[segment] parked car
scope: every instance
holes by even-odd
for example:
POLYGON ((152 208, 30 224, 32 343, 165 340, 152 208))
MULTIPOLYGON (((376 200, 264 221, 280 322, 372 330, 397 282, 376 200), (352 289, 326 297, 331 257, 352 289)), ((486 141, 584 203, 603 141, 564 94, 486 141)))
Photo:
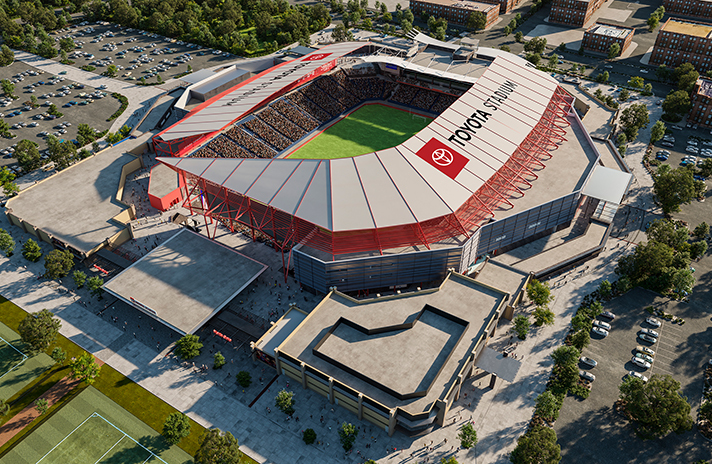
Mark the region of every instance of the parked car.
POLYGON ((644 383, 648 381, 648 378, 645 376, 637 372, 633 371, 629 371, 626 377, 632 377, 641 379, 644 383))
POLYGON ((649 343, 654 344, 657 342, 657 339, 645 333, 639 333, 638 336, 640 339, 649 343))
POLYGON ((644 360, 634 356, 631 360, 632 363, 640 367, 645 369, 649 369, 651 367, 650 363, 644 360))
POLYGON ((610 331, 611 329, 611 325, 608 323, 602 321, 596 320, 594 320, 593 323, 594 326, 597 327, 610 331))
POLYGON ((595 381, 595 375, 583 370, 579 370, 579 376, 583 379, 591 382, 595 381))
POLYGON ((651 329, 643 328, 642 330, 641 328, 641 333, 649 335, 655 338, 657 338, 659 337, 659 333, 651 329))
POLYGON ((660 150, 655 153, 658 155, 664 155, 668 156, 672 153, 667 150, 660 150))
POLYGON ((649 317, 647 319, 646 317, 646 322, 654 327, 658 328, 659 327, 661 326, 661 322, 655 318, 649 317))
POLYGON ((648 355, 643 353, 638 352, 633 356, 639 359, 641 359, 647 362, 652 364, 654 360, 651 356, 648 355))
POLYGON ((579 360, 581 364, 585 365, 590 368, 594 368, 597 366, 597 362, 594 360, 590 358, 583 356, 579 358, 579 360))
POLYGON ((604 337, 608 336, 609 332, 606 330, 602 328, 598 327, 593 327, 592 330, 595 333, 604 337))
POLYGON ((615 319, 615 314, 609 311, 605 311, 601 313, 600 316, 607 318, 611 320, 615 319))
POLYGON ((647 347, 641 346, 636 346, 636 351, 644 353, 650 356, 655 356, 655 351, 647 347))

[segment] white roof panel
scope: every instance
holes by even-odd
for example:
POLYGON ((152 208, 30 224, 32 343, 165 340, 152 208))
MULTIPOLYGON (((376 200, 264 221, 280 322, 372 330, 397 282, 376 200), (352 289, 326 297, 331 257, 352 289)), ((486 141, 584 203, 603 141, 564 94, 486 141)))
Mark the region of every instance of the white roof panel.
POLYGON ((332 185, 330 181, 329 168, 329 160, 321 160, 317 169, 297 210, 295 215, 324 228, 333 231, 331 191, 332 185))
POLYGON ((259 176, 265 169, 271 160, 253 159, 244 159, 223 184, 223 186, 237 193, 244 194, 253 184, 259 176))
POLYGON ((381 228, 404 224, 410 224, 417 221, 408 205, 379 160, 374 153, 353 158, 355 164, 361 176, 361 182, 377 227, 381 228))
POLYGON ((288 179, 282 184, 280 189, 270 203, 273 207, 291 214, 294 214, 306 191, 319 165, 319 160, 302 160, 288 179))
POLYGON ((331 159, 331 180, 338 188, 332 190, 334 232, 376 227, 372 215, 353 158, 331 159))

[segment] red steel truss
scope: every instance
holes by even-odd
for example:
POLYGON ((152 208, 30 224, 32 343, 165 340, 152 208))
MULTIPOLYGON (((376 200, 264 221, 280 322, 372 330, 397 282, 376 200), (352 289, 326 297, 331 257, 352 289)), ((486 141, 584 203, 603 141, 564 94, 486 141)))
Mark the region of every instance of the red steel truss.
MULTIPOLYGON (((569 125, 566 117, 572 106, 573 98, 558 86, 541 119, 504 165, 458 209, 453 213, 422 222, 399 226, 342 232, 334 232, 196 176, 176 168, 187 187, 187 197, 184 204, 194 212, 204 215, 213 228, 212 236, 219 222, 234 232, 240 230, 248 231, 254 240, 260 237, 273 243, 276 248, 284 252, 298 243, 332 255, 365 252, 411 246, 425 246, 461 235, 468 236, 486 220, 494 216, 494 211, 504 204, 513 206, 509 199, 523 196, 525 191, 537 177, 535 170, 545 167, 543 161, 552 158, 551 151, 557 149, 559 143, 565 141, 565 127, 569 125)), ((176 153, 175 143, 164 146, 160 142, 156 145, 165 153, 176 153)), ((194 139, 180 142, 180 152, 202 140, 194 139)))

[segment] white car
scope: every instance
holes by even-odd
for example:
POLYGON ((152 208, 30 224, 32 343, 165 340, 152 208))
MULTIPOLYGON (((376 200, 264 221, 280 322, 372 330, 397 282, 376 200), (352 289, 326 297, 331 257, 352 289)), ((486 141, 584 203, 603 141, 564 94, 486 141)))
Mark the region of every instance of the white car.
POLYGON ((637 372, 631 371, 629 371, 627 375, 627 377, 634 377, 642 380, 644 383, 648 381, 648 378, 645 376, 637 372))
POLYGON ((656 328, 660 327, 661 326, 661 322, 655 318, 649 317, 647 319, 646 317, 646 322, 652 326, 656 328))
POLYGON ((595 381, 595 375, 583 370, 579 370, 579 376, 583 379, 591 382, 595 381))
POLYGON ((644 360, 637 357, 633 357, 631 360, 632 363, 640 367, 645 369, 649 369, 651 366, 651 364, 644 360))
POLYGON ((609 334, 610 333, 606 330, 602 328, 598 327, 593 327, 592 330, 595 333, 604 337, 608 336, 609 334))
POLYGON ((610 331, 611 329, 611 325, 608 323, 602 321, 596 320, 594 320, 593 323, 594 326, 597 327, 610 331))
POLYGON ((645 328, 640 331, 642 334, 646 334, 655 338, 657 338, 659 337, 659 333, 651 329, 650 329, 645 328))

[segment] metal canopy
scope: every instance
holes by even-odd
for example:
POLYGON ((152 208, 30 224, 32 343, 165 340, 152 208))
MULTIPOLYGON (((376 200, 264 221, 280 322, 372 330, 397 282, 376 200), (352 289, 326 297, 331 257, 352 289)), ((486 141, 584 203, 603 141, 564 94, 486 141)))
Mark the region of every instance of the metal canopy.
MULTIPOLYGON (((381 248, 421 240, 426 243, 469 232, 475 227, 512 194, 523 195, 518 186, 525 186, 536 177, 530 167, 544 167, 539 160, 551 157, 550 151, 562 140, 572 99, 551 77, 535 69, 518 56, 498 56, 479 80, 452 105, 424 129, 398 146, 351 158, 327 160, 271 159, 251 159, 157 158, 175 169, 257 201, 262 209, 253 212, 263 225, 267 221, 281 221, 277 227, 294 235, 290 240, 318 240, 322 247, 329 249, 327 233, 362 232, 360 246, 381 248), (373 229, 394 231, 388 237, 368 236, 373 229), (290 225, 290 218, 320 227, 317 231, 302 222, 290 225)), ((234 205, 228 209, 236 211, 245 207, 234 205)), ((225 218, 231 221, 237 219, 235 215, 225 218)), ((353 242, 345 234, 343 240, 353 242)))
POLYGON ((632 174, 598 165, 596 165, 587 183, 583 189, 581 194, 604 201, 620 204, 627 190, 632 178, 632 174))
POLYGON ((241 84, 232 90, 219 96, 207 106, 192 114, 162 132, 158 135, 162 140, 167 141, 213 132, 221 129, 271 98, 284 89, 302 80, 307 79, 321 71, 324 66, 332 68, 337 59, 363 47, 364 44, 353 42, 345 42, 331 45, 320 49, 303 57, 272 68, 254 79, 241 84))
POLYGON ((521 366, 521 362, 510 357, 504 357, 503 354, 496 351, 489 347, 485 347, 481 354, 477 359, 475 365, 479 368, 489 373, 495 374, 499 377, 511 383, 515 380, 517 372, 521 366))

